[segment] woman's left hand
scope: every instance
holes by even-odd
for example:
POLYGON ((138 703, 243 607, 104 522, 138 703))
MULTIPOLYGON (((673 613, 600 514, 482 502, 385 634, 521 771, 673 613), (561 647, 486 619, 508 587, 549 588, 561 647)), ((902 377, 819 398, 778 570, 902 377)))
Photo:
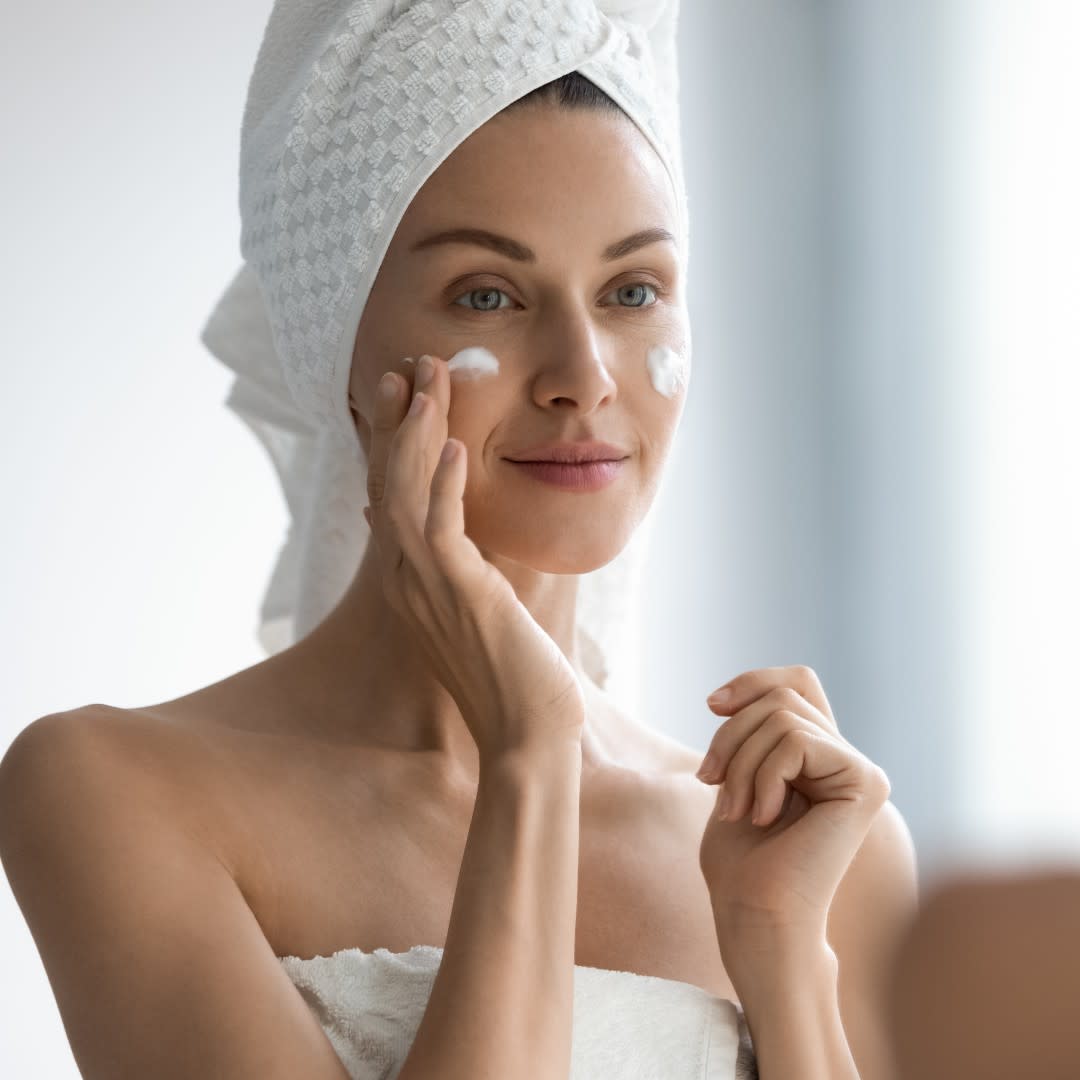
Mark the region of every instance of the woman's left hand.
POLYGON ((886 773, 841 737, 819 679, 809 667, 797 666, 759 669, 742 674, 724 686, 730 696, 718 701, 719 690, 708 698, 713 712, 730 717, 715 733, 709 750, 717 757, 714 769, 698 776, 707 783, 721 782, 733 803, 725 821, 719 817, 721 798, 703 833, 698 860, 710 892, 718 934, 745 938, 759 930, 768 935, 781 931, 824 938, 828 911, 840 882, 892 789, 886 773), (756 799, 760 814, 758 825, 748 819, 756 799))

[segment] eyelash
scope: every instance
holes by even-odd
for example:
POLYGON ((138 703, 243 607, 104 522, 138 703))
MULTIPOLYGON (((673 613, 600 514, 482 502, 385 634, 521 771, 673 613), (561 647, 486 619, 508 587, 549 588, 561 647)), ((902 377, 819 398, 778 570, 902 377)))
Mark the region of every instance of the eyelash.
MULTIPOLYGON (((653 303, 637 305, 616 305, 632 311, 650 309, 667 296, 667 290, 656 284, 644 281, 630 281, 616 286, 611 292, 617 292, 627 287, 643 286, 652 290, 656 297, 653 303)), ((480 284, 471 289, 457 295, 452 302, 456 306, 461 307, 468 311, 480 314, 488 314, 508 310, 503 307, 491 309, 480 309, 457 303, 462 297, 467 297, 479 292, 497 292, 509 298, 509 294, 496 286, 480 284)))

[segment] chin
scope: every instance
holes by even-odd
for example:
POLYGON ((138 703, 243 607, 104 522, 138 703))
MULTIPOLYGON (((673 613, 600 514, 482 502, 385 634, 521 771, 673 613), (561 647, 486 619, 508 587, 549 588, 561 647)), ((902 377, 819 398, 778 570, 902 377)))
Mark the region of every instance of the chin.
POLYGON ((542 573, 572 575, 588 574, 610 563, 622 552, 633 534, 633 528, 625 530, 613 528, 611 522, 593 521, 586 524, 579 515, 571 522, 539 523, 534 513, 530 518, 517 522, 507 536, 504 531, 491 528, 469 531, 469 536, 489 561, 508 560, 542 573))

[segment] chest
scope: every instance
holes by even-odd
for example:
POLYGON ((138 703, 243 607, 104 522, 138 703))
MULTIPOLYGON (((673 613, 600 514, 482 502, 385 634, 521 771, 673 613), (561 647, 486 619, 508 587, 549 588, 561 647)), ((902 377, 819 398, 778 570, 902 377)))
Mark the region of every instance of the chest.
MULTIPOLYGON (((295 761, 287 782, 257 789, 275 795, 232 807, 242 815, 228 829, 244 847, 238 855, 247 876, 245 893, 276 956, 328 956, 344 948, 405 952, 415 944, 444 945, 472 811, 471 798, 439 799, 421 797, 422 786, 393 783, 346 783, 329 770, 296 769, 295 761)), ((579 965, 648 974, 690 983, 718 996, 738 1001, 716 945, 708 893, 696 861, 702 828, 691 809, 671 806, 672 790, 654 791, 633 781, 623 791, 619 784, 582 794, 575 960, 579 965)))

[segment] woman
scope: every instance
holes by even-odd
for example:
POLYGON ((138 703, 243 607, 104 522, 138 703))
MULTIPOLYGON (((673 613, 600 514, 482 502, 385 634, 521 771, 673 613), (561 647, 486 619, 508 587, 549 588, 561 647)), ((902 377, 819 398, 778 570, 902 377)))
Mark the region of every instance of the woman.
POLYGON ((875 1079, 891 1075, 879 997, 889 945, 914 899, 913 860, 883 772, 841 738, 819 681, 802 666, 744 672, 709 701, 722 724, 700 777, 696 752, 631 721, 590 677, 577 632, 578 581, 623 550, 653 500, 686 397, 690 343, 680 202, 656 149, 619 106, 582 76, 565 71, 472 129, 421 185, 395 225, 352 338, 346 403, 368 466, 365 515, 373 535, 345 592, 311 631, 264 662, 179 698, 132 710, 96 705, 39 719, 17 738, 0 767, 0 855, 48 971, 76 1059, 86 1077, 211 1076, 589 1077, 754 1075, 740 1005, 764 1080, 796 1075, 875 1079), (554 445, 599 443, 608 466, 528 466, 554 445), (725 821, 711 783, 734 799, 725 821))

